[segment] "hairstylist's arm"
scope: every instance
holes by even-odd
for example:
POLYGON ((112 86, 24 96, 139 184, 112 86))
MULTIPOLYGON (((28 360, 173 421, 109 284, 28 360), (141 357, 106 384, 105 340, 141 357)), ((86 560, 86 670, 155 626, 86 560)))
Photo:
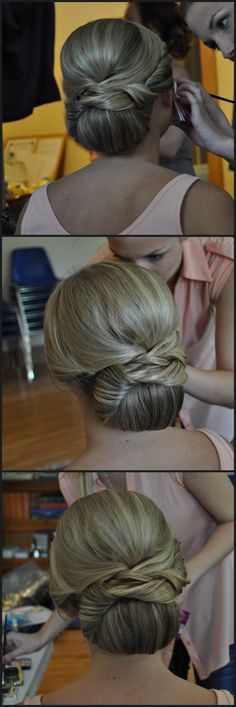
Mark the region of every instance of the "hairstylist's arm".
POLYGON ((1 660, 5 663, 9 663, 18 656, 24 654, 29 654, 37 651, 44 647, 49 642, 54 639, 73 622, 73 618, 64 619, 59 615, 56 609, 51 615, 47 621, 39 631, 33 634, 22 633, 18 632, 9 632, 7 635, 7 651, 1 660))
POLYGON ((185 392, 200 400, 209 404, 220 405, 226 407, 233 408, 234 404, 234 299, 234 274, 232 272, 226 283, 216 304, 216 370, 203 370, 187 365, 186 369, 188 376, 188 380, 184 387, 185 392))
POLYGON ((183 472, 183 478, 184 484, 190 492, 208 512, 216 522, 217 526, 202 549, 186 563, 186 567, 191 585, 224 558, 228 554, 233 550, 234 544, 234 493, 233 486, 226 473, 222 472, 183 472))
POLYGON ((177 124, 190 138, 193 142, 204 149, 222 157, 227 160, 233 161, 234 157, 234 132, 233 128, 228 121, 224 113, 220 108, 215 101, 205 90, 201 85, 186 78, 184 81, 177 80, 177 93, 181 101, 191 105, 191 116, 192 126, 188 126, 182 122, 177 124))

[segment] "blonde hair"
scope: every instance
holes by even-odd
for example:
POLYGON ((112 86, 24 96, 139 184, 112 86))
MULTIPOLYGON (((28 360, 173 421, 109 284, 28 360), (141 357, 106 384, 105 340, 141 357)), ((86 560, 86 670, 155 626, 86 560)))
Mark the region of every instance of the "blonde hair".
POLYGON ((66 95, 66 120, 69 134, 84 147, 91 151, 113 154, 125 152, 131 150, 147 136, 153 103, 159 94, 171 88, 173 84, 171 65, 166 46, 157 34, 142 26, 122 19, 100 19, 83 25, 70 34, 62 47, 60 60, 63 77, 63 88, 66 95))
POLYGON ((49 298, 45 312, 45 351, 47 363, 53 378, 58 382, 80 387, 90 399, 95 415, 106 424, 125 430, 135 431, 163 429, 174 423, 183 401, 183 385, 187 379, 185 367, 185 352, 178 342, 179 336, 178 332, 179 318, 177 308, 167 284, 155 273, 133 264, 113 263, 97 263, 81 270, 59 284, 49 298))
POLYGON ((56 536, 51 547, 50 570, 50 593, 57 609, 72 617, 79 615, 83 633, 90 643, 99 645, 102 649, 112 653, 126 654, 145 653, 152 654, 166 646, 177 634, 180 625, 175 600, 188 583, 186 571, 179 547, 179 543, 174 539, 162 513, 150 499, 138 493, 112 490, 93 494, 77 501, 61 518, 58 524, 56 536))

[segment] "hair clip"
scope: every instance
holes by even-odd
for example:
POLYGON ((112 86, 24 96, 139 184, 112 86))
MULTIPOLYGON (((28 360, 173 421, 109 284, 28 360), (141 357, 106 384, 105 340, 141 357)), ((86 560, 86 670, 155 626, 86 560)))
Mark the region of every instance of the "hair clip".
POLYGON ((176 84, 175 80, 172 88, 173 100, 174 106, 178 116, 179 120, 179 122, 183 122, 189 125, 189 126, 192 125, 191 118, 191 114, 189 110, 184 106, 182 105, 181 101, 177 95, 177 82, 176 84))

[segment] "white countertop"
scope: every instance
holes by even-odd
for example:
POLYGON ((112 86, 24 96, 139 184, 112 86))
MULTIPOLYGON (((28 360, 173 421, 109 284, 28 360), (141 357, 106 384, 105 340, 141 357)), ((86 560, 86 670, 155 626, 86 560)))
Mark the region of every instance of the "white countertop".
POLYGON ((17 696, 14 698, 2 696, 2 705, 16 705, 24 701, 27 697, 31 697, 37 694, 38 689, 42 680, 47 667, 53 653, 54 644, 51 642, 38 651, 29 655, 23 654, 15 659, 17 660, 23 658, 30 658, 32 662, 32 668, 28 670, 23 671, 24 677, 24 685, 16 688, 17 696))

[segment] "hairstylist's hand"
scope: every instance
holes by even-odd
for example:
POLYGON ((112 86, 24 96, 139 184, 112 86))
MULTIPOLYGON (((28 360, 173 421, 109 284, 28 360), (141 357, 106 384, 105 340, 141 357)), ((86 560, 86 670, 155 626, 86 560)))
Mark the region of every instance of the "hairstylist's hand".
POLYGON ((6 652, 2 659, 2 663, 9 663, 17 657, 24 654, 29 654, 39 650, 44 646, 43 640, 39 631, 33 634, 30 634, 10 631, 7 635, 6 652))
POLYGON ((192 127, 178 122, 178 127, 184 130, 193 142, 206 150, 230 160, 234 159, 234 150, 233 129, 222 110, 201 85, 188 79, 181 80, 177 80, 177 94, 181 101, 191 107, 191 115, 192 127))

